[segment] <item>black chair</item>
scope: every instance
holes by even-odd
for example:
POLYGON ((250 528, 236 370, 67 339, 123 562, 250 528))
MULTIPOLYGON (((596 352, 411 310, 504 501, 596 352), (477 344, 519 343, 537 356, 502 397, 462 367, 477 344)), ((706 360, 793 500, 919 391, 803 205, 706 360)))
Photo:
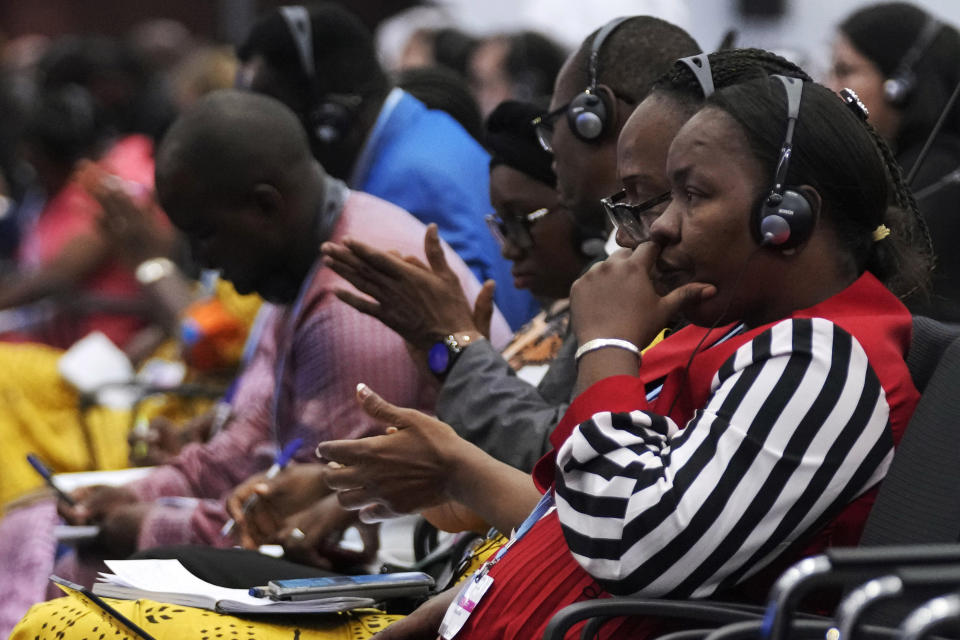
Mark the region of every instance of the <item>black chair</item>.
MULTIPOLYGON (((731 603, 620 597, 575 603, 558 612, 545 629, 544 640, 562 640, 573 625, 588 619, 580 638, 592 638, 607 619, 629 614, 704 622, 703 629, 677 632, 675 640, 708 637, 712 639, 755 637, 760 630, 765 637, 784 638, 794 609, 804 592, 828 584, 856 584, 885 575, 898 558, 907 565, 960 562, 960 546, 945 544, 960 541, 960 428, 960 364, 960 325, 946 324, 921 316, 913 317, 913 337, 906 364, 922 397, 896 452, 891 468, 881 487, 857 549, 834 549, 792 567, 775 585, 767 608, 731 603), (946 543, 940 547, 872 549, 880 546, 946 543), (726 624, 722 633, 715 629, 726 624)), ((892 637, 896 634, 889 627, 903 619, 907 611, 888 606, 877 616, 867 618, 869 630, 877 637, 892 637)), ((795 621, 805 634, 835 626, 832 620, 802 615, 795 621)))

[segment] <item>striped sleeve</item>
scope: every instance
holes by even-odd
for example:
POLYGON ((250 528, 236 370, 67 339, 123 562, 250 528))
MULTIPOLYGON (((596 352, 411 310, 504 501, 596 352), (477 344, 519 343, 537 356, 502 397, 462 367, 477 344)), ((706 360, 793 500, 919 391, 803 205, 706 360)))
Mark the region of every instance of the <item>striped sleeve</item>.
POLYGON ((556 509, 571 552, 583 568, 613 593, 666 597, 704 597, 739 582, 770 562, 798 537, 832 516, 885 475, 893 454, 887 399, 861 345, 848 333, 825 319, 784 320, 739 348, 712 378, 710 399, 681 431, 671 420, 648 411, 597 414, 578 426, 557 454, 556 509))

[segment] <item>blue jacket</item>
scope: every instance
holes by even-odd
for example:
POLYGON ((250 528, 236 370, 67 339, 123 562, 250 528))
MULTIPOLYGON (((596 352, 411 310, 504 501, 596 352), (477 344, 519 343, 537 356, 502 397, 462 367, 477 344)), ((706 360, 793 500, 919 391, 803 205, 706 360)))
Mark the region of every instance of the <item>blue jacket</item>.
POLYGON ((481 281, 492 279, 496 281, 495 302, 514 331, 539 309, 529 292, 514 288, 509 262, 500 255, 499 247, 486 225, 484 217, 493 210, 489 200, 489 155, 448 113, 429 109, 415 97, 395 88, 388 97, 357 161, 350 182, 351 187, 377 196, 404 208, 424 223, 436 223, 441 237, 456 251, 481 281))

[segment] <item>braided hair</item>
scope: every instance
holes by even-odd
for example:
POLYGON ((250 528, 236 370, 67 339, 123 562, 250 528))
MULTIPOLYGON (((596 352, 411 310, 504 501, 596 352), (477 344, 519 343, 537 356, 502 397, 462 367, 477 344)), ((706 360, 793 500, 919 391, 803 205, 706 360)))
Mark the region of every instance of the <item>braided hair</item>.
MULTIPOLYGON (((805 71, 792 62, 771 52, 755 48, 721 50, 708 55, 714 86, 718 90, 731 85, 776 74, 799 78, 807 82, 811 79, 805 71)), ((676 105, 688 111, 690 115, 702 106, 705 98, 700 83, 688 66, 678 61, 671 69, 654 83, 653 92, 669 96, 676 105)))
MULTIPOLYGON (((928 287, 931 258, 929 235, 890 149, 864 118, 827 88, 805 80, 787 183, 797 185, 811 185, 822 198, 821 217, 834 227, 841 249, 845 249, 857 273, 869 270, 896 294, 904 297, 928 287), (882 238, 874 235, 881 224, 890 230, 889 236, 882 238)), ((743 130, 755 156, 768 173, 764 183, 772 184, 785 126, 786 96, 779 82, 767 77, 731 85, 717 91, 707 101, 707 106, 721 109, 733 118, 743 130)))

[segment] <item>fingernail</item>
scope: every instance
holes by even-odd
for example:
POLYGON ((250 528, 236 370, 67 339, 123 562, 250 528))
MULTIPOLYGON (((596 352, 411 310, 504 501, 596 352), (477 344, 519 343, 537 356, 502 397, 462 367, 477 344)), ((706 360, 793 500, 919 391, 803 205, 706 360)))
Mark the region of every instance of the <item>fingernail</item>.
POLYGON ((331 461, 327 463, 328 467, 335 470, 342 469, 343 467, 344 466, 334 461, 331 461))
POLYGON ((359 397, 363 399, 367 398, 371 395, 371 391, 369 387, 362 382, 357 384, 356 390, 359 397))

